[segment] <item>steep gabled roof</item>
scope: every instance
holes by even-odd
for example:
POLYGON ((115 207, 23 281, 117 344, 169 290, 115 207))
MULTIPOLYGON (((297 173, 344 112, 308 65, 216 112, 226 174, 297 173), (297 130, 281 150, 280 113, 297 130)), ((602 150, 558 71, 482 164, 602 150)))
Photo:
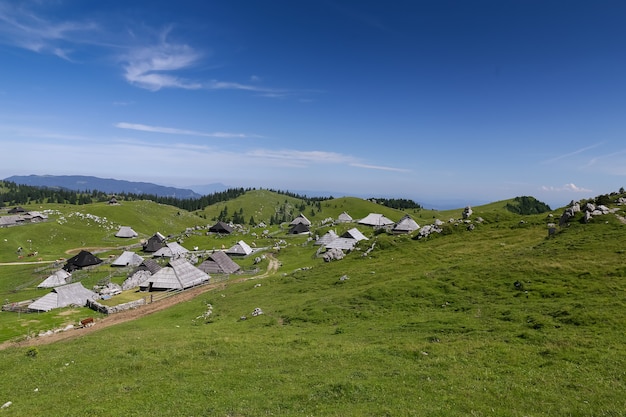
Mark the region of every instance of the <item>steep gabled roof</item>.
POLYGON ((338 216, 338 220, 336 220, 340 223, 345 223, 352 222, 353 220, 353 219, 347 212, 343 212, 338 216))
POLYGON ((358 221, 359 224, 367 225, 369 226, 380 227, 394 224, 394 222, 381 214, 374 213, 370 213, 364 218, 358 221))
POLYGON ((147 288, 153 290, 163 290, 184 289, 210 281, 209 275, 194 266, 182 257, 178 259, 174 259, 169 262, 168 266, 163 268, 153 275, 148 280, 141 284, 141 288, 147 288))
POLYGON ((392 230, 395 233, 410 233, 420 228, 420 226, 407 214, 399 221, 395 224, 392 230))
POLYGON ((356 240, 357 242, 363 240, 370 240, 362 234, 357 228, 352 228, 341 235, 341 237, 346 238, 351 238, 356 240))
POLYGON ((111 266, 138 266, 143 262, 143 258, 138 254, 131 251, 124 251, 117 259, 112 262, 111 266))
POLYGON ((334 248, 344 250, 352 250, 356 246, 357 242, 354 238, 349 238, 339 237, 324 246, 327 249, 332 249, 334 248))
POLYGON ((44 220, 48 219, 48 216, 38 211, 31 211, 22 215, 25 221, 29 221, 44 220))
POLYGON ((220 221, 217 222, 217 223, 209 228, 209 232, 218 233, 223 233, 228 234, 232 233, 233 229, 230 225, 224 222, 220 221))
POLYGON ((89 298, 90 299, 94 300, 98 297, 97 294, 84 288, 80 282, 70 284, 54 288, 51 293, 45 295, 29 305, 28 307, 30 310, 43 311, 48 311, 55 308, 59 308, 73 305, 84 306, 89 298))
POLYGON ((176 242, 170 242, 160 249, 153 254, 154 257, 177 257, 185 254, 189 252, 188 250, 176 242))
POLYGON ((157 232, 156 234, 151 237, 145 242, 143 246, 143 250, 146 252, 155 252, 159 250, 161 248, 165 246, 165 237, 161 234, 157 232))
POLYGON ((333 240, 339 237, 334 230, 330 230, 314 242, 315 245, 325 245, 329 243, 333 240))
POLYGON ((66 285, 71 277, 70 273, 62 269, 60 269, 52 274, 48 277, 42 282, 38 286, 38 288, 52 288, 64 285, 66 285))
POLYGON ((246 256, 252 253, 253 251, 251 247, 242 240, 240 240, 240 241, 227 250, 226 249, 226 254, 231 255, 246 256))
POLYGON ((78 269, 89 266, 99 264, 103 261, 91 253, 85 250, 81 250, 78 254, 71 258, 67 260, 65 265, 63 269, 69 272, 78 269))
POLYGON ((290 234, 297 234, 308 233, 309 231, 309 226, 303 223, 298 223, 293 225, 292 225, 288 232, 290 234))
POLYGON ((0 226, 13 226, 24 222, 24 218, 22 215, 16 214, 18 215, 14 215, 0 216, 0 226))
POLYGON ((198 267, 201 270, 209 274, 231 274, 236 272, 240 270, 240 266, 233 261, 225 252, 221 251, 217 251, 209 255, 208 259, 201 263, 198 267))
POLYGON ((119 230, 115 235, 116 237, 123 238, 130 238, 137 237, 138 235, 131 227, 127 226, 121 226, 119 230))
POLYGON ((300 215, 295 218, 290 224, 291 225, 303 224, 310 227, 311 223, 301 212, 300 215))
POLYGON ((131 275, 140 270, 147 271, 148 271, 152 274, 154 274, 162 268, 155 259, 144 259, 140 265, 135 269, 131 275))

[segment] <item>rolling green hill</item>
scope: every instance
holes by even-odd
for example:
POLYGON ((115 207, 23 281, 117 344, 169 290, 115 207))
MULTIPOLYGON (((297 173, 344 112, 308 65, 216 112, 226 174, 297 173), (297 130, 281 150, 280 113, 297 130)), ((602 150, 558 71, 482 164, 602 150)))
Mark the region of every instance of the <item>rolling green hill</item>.
MULTIPOLYGON (((547 223, 558 222, 560 211, 522 216, 505 209, 509 200, 476 207, 471 217, 472 231, 460 219, 462 209, 442 212, 419 210, 408 212, 421 226, 442 219, 445 232, 419 240, 407 235, 396 236, 358 226, 369 239, 340 261, 325 262, 314 255, 318 249, 306 236, 285 236, 285 230, 273 225, 269 238, 256 238, 257 246, 273 247, 281 239, 281 250, 266 249, 282 263, 278 271, 266 278, 230 284, 159 313, 59 343, 6 349, 0 359, 0 372, 11 377, 0 379, 0 402, 13 401, 3 415, 107 416, 111 415, 328 416, 362 415, 375 416, 555 416, 620 416, 626 408, 626 333, 626 261, 624 207, 610 204, 617 212, 596 217, 588 224, 581 223, 582 213, 549 237, 547 223), (260 308, 264 314, 252 317, 253 309, 260 308)), ((230 213, 242 209, 245 217, 273 216, 281 204, 300 212, 297 199, 252 190, 236 200, 202 210, 201 217, 156 205, 117 207, 120 212, 104 206, 84 206, 88 213, 129 225, 148 236, 165 216, 173 233, 209 221, 227 206, 230 213)), ((355 220, 375 211, 397 221, 405 213, 347 196, 307 206, 303 213, 315 223, 347 211, 355 220)), ((4 296, 16 297, 16 280, 30 285, 33 267, 11 266, 0 280, 4 296)), ((63 323, 62 312, 18 316, 2 311, 0 322, 35 327, 37 322, 63 323)), ((220 239, 251 239, 251 229, 227 238, 199 234, 186 239, 208 245, 219 244, 220 239)), ((97 244, 108 243, 109 231, 102 230, 88 241, 97 244)), ((74 320, 89 313, 72 308, 66 315, 74 320)), ((39 225, 28 225, 0 231, 9 233, 39 225)))
MULTIPOLYGON (((289 222, 301 213, 305 215, 312 223, 319 223, 329 217, 335 219, 344 211, 356 220, 364 217, 371 212, 380 213, 395 221, 399 220, 404 214, 403 212, 377 204, 367 200, 353 197, 346 197, 330 199, 321 201, 307 201, 267 190, 251 190, 241 196, 231 200, 211 205, 200 211, 199 215, 213 221, 219 218, 226 208, 227 218, 232 221, 232 216, 238 212, 244 220, 243 224, 248 224, 251 216, 257 224, 263 222, 269 225, 273 216, 280 219, 275 223, 289 222)), ((410 210, 410 213, 417 213, 421 210, 410 210)))

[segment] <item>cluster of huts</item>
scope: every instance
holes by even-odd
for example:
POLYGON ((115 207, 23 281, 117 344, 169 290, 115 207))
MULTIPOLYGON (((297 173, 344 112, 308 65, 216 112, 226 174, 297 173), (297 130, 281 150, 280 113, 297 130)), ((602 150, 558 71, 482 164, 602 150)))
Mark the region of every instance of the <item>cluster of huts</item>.
MULTIPOLYGON (((111 261, 111 266, 132 268, 123 284, 119 287, 119 291, 137 287, 142 291, 159 291, 182 290, 209 282, 212 274, 232 274, 240 272, 241 268, 231 257, 251 255, 255 250, 242 239, 228 249, 214 251, 196 267, 189 261, 190 251, 177 242, 169 242, 165 236, 158 232, 142 243, 143 256, 133 251, 125 251, 119 256, 111 261), (165 265, 156 259, 167 259, 165 265)), ((72 282, 72 273, 77 270, 97 265, 104 262, 93 254, 82 249, 78 254, 67 260, 63 268, 53 273, 40 284, 38 288, 52 288, 51 292, 28 305, 29 310, 44 311, 71 305, 85 305, 88 300, 97 300, 101 295, 85 288, 80 282, 72 282)), ((333 229, 316 239, 314 243, 328 251, 352 251, 358 242, 369 239, 355 227, 339 235, 333 229)), ((356 222, 361 225, 377 228, 385 228, 393 233, 410 233, 420 227, 407 215, 396 223, 380 214, 372 213, 356 222)), ((289 225, 289 234, 297 234, 310 233, 311 222, 301 213, 289 225)), ((219 221, 208 229, 210 233, 229 234, 233 232, 233 227, 224 222, 219 221)), ((121 238, 133 238, 139 236, 131 227, 122 226, 114 236, 121 238)), ((345 211, 336 220, 337 224, 355 222, 345 211)))
POLYGON ((12 208, 8 211, 8 215, 0 216, 0 227, 8 227, 26 224, 29 223, 36 223, 46 221, 49 217, 44 213, 37 211, 28 211, 21 207, 17 206, 12 208))
MULTIPOLYGON (((197 267, 187 260, 190 251, 177 242, 168 242, 166 237, 157 232, 142 244, 144 256, 132 251, 125 251, 111 262, 111 267, 128 267, 132 268, 126 281, 119 287, 119 291, 138 287, 142 291, 159 291, 182 290, 209 282, 211 274, 233 274, 239 272, 241 268, 230 256, 246 256, 253 253, 253 249, 242 240, 226 250, 213 252, 197 267), (168 259, 164 267, 156 259, 168 259)), ((44 311, 74 305, 85 305, 87 301, 99 299, 100 295, 87 289, 79 282, 72 282, 72 273, 77 270, 101 264, 103 260, 86 250, 81 250, 78 254, 67 260, 63 267, 53 273, 37 286, 40 288, 52 288, 51 292, 28 305, 30 311, 44 311)), ((122 238, 137 237, 136 232, 129 227, 122 226, 115 236, 122 238)))

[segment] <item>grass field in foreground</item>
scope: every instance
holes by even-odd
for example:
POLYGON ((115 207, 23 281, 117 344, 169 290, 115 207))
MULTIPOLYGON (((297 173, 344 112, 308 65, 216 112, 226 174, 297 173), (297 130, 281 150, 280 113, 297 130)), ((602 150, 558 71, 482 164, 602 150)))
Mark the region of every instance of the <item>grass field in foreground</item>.
POLYGON ((277 273, 268 278, 231 285, 147 317, 92 333, 88 336, 34 348, 14 348, 3 351, 0 360, 0 402, 13 401, 11 407, 1 410, 3 415, 125 416, 348 416, 621 416, 626 408, 626 284, 625 226, 612 214, 585 225, 575 221, 548 239, 545 215, 509 218, 488 212, 488 220, 469 233, 463 226, 448 226, 445 234, 418 241, 405 236, 374 235, 341 261, 326 263, 313 257, 317 247, 300 239, 274 255, 283 263, 277 273), (261 308, 265 314, 252 318, 254 308, 261 308), (360 255, 375 242, 369 257, 360 255), (203 318, 210 303, 212 315, 203 318))

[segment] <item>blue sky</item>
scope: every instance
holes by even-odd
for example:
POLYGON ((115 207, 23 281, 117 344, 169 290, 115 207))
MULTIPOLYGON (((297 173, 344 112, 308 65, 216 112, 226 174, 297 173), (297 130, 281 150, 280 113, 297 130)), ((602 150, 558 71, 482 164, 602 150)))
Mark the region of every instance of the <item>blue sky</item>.
POLYGON ((451 201, 475 204, 531 194, 555 208, 576 200, 612 192, 626 184, 626 3, 619 1, 291 1, 121 1, 91 2, 76 0, 0 2, 0 178, 25 174, 89 175, 185 187, 218 182, 231 186, 274 188, 295 191, 322 191, 340 195, 405 197, 433 207, 451 201))

